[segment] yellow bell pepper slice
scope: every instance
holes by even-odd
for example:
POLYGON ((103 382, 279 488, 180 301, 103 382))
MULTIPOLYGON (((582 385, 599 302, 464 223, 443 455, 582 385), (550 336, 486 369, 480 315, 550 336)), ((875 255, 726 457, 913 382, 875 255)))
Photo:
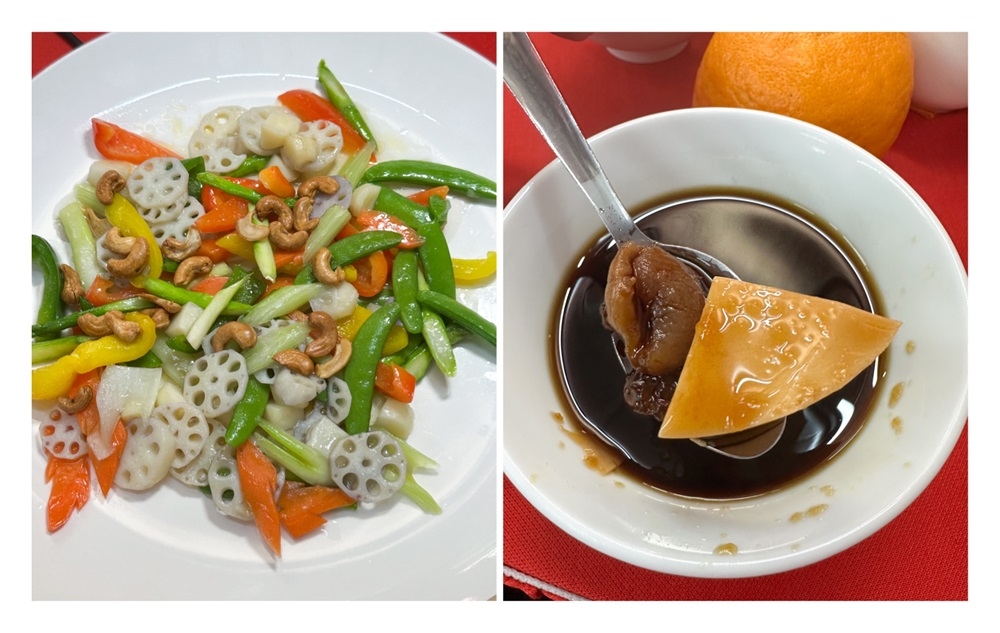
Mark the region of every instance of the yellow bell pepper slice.
POLYGON ((497 255, 495 251, 488 251, 484 258, 476 259, 457 259, 453 258, 453 267, 456 283, 468 285, 478 283, 496 274, 497 264, 497 255))
MULTIPOLYGON (((113 201, 106 209, 106 218, 111 224, 119 229, 122 235, 129 237, 143 238, 149 244, 149 278, 158 279, 163 271, 163 258, 161 250, 149 226, 132 204, 120 194, 115 194, 113 201)), ((140 274, 131 280, 133 286, 142 287, 146 277, 140 274)))
POLYGON ((127 343, 113 335, 82 343, 70 354, 61 358, 49 365, 32 370, 32 400, 48 400, 56 398, 67 392, 78 374, 85 373, 99 367, 135 360, 150 351, 156 338, 156 328, 152 318, 147 315, 135 312, 124 314, 125 319, 139 324, 141 332, 135 342, 127 343))
MULTIPOLYGON (((339 335, 349 340, 353 341, 362 324, 373 314, 365 307, 357 305, 352 315, 338 322, 337 327, 339 335)), ((394 354, 407 346, 409 336, 405 328, 395 323, 391 328, 382 351, 383 356, 394 354)))

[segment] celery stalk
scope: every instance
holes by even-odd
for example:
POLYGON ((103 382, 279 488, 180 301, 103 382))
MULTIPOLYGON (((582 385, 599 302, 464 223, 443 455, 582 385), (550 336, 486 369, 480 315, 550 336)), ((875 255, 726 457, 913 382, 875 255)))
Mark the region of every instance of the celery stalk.
POLYGON ((352 187, 356 187, 361 180, 370 163, 370 157, 377 148, 375 141, 369 141, 365 145, 340 167, 337 173, 351 183, 352 187))
POLYGON ((319 250, 327 246, 333 242, 336 236, 344 227, 351 218, 350 213, 340 205, 333 205, 320 216, 318 224, 309 235, 305 244, 302 258, 303 264, 311 264, 314 257, 319 250))
POLYGON ((96 278, 101 272, 98 262, 96 244, 96 240, 86 220, 82 205, 78 202, 71 202, 58 213, 59 220, 65 232, 71 248, 74 262, 74 267, 85 289, 89 289, 96 278))
POLYGON ((77 184, 74 188, 74 196, 79 203, 85 208, 90 207, 99 217, 104 217, 106 212, 105 206, 98 200, 95 187, 88 182, 84 181, 77 184))
POLYGON ((307 323, 293 322, 286 326, 276 328, 258 336, 257 341, 253 346, 243 352, 247 365, 247 370, 251 374, 276 364, 273 360, 273 356, 279 352, 289 349, 296 348, 307 340, 311 326, 307 323))
POLYGON ((331 486, 333 482, 330 474, 328 458, 317 450, 301 442, 291 435, 261 418, 258 422, 258 429, 265 431, 267 436, 257 432, 254 437, 257 445, 268 458, 284 467, 308 484, 331 486))
POLYGON ((255 305, 251 310, 239 318, 239 321, 251 326, 261 325, 275 318, 283 316, 303 306, 320 293, 323 287, 321 283, 311 283, 309 284, 291 285, 277 289, 255 305))
POLYGON ((412 473, 408 470, 405 479, 404 484, 400 490, 401 493, 413 501, 420 509, 429 514, 442 514, 442 509, 428 491, 419 485, 413 477, 412 473))
POLYGON ((158 334, 153 344, 152 351, 162 362, 161 369, 164 375, 165 375, 177 384, 183 384, 185 375, 188 373, 195 359, 193 355, 186 354, 173 349, 167 343, 167 337, 163 335, 158 334))
POLYGON ((216 293, 211 301, 186 334, 186 338, 189 344, 195 348, 199 347, 215 321, 221 314, 244 283, 245 279, 230 286, 225 287, 216 293))

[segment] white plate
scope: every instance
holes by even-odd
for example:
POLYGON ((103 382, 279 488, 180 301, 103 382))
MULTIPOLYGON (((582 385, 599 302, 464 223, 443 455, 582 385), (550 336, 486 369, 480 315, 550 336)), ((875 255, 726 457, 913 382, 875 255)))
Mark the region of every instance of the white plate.
MULTIPOLYGON (((456 349, 460 375, 447 381, 433 371, 419 388, 413 405, 417 416, 411 443, 441 463, 436 474, 417 476, 444 508, 440 516, 425 515, 406 499, 375 511, 343 513, 318 534, 295 543, 285 536, 282 561, 272 565, 253 526, 224 518, 197 492, 170 481, 143 495, 114 491, 105 501, 99 493, 57 533, 48 535, 45 525, 44 457, 33 437, 32 582, 34 599, 488 599, 496 594, 496 364, 494 350, 471 342, 456 349)), ((91 144, 90 119, 96 116, 186 149, 185 137, 203 113, 219 105, 266 106, 291 87, 320 90, 314 73, 323 58, 358 103, 385 149, 382 159, 398 156, 438 160, 496 177, 496 67, 459 43, 435 34, 263 34, 140 34, 105 35, 56 63, 33 80, 33 231, 55 241, 54 212, 97 155, 91 144)), ((496 248, 496 211, 488 204, 453 205, 446 231, 455 257, 476 257, 496 248)), ((495 319, 497 289, 492 285, 459 292, 459 299, 495 319)), ((41 280, 36 271, 34 281, 37 298, 41 280)))
POLYGON ((571 265, 602 228, 596 213, 560 163, 552 162, 527 184, 504 210, 504 240, 529 256, 504 258, 504 330, 519 335, 504 337, 504 471, 527 500, 564 531, 593 548, 625 562, 656 571, 698 577, 745 577, 784 571, 821 560, 864 539, 896 517, 935 476, 957 440, 967 416, 967 277, 957 253, 934 214, 909 186, 881 162, 843 139, 810 125, 774 115, 734 109, 694 109, 662 113, 626 123, 592 138, 594 150, 627 207, 636 208, 673 190, 712 186, 749 188, 772 193, 821 215, 855 247, 875 279, 888 315, 904 322, 891 347, 887 385, 905 382, 905 395, 890 412, 887 387, 855 440, 833 461, 782 491, 739 502, 702 502, 662 493, 616 473, 603 477, 584 465, 581 451, 553 420, 553 411, 566 415, 550 363, 549 324, 571 265), (726 543, 739 548, 733 557, 712 553, 726 543), (792 517, 823 505, 823 514, 794 521, 792 517), (896 435, 890 423, 894 415, 904 420, 904 432, 896 435), (904 351, 908 340, 917 343, 912 355, 904 351))

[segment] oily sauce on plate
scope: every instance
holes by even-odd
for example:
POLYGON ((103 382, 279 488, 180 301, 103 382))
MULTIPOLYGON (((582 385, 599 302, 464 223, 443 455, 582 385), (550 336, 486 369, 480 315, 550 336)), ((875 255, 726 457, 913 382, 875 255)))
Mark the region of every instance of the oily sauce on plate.
MULTIPOLYGON (((553 322, 553 367, 567 399, 566 403, 587 430, 618 449, 626 458, 620 469, 648 485, 682 496, 710 499, 734 499, 760 495, 783 487, 836 455, 858 433, 872 406, 885 371, 886 353, 842 389, 787 419, 786 431, 774 449, 755 459, 740 460, 716 454, 688 440, 664 440, 657 437, 661 419, 632 412, 621 395, 626 377, 613 345, 611 332, 603 327, 600 313, 609 264, 618 248, 607 234, 581 254, 566 279, 553 322)), ((760 192, 715 189, 686 192, 643 206, 649 210, 636 216, 639 227, 655 240, 697 248, 723 260, 744 280, 838 301, 874 312, 881 312, 873 284, 856 253, 834 230, 803 209, 760 192)))

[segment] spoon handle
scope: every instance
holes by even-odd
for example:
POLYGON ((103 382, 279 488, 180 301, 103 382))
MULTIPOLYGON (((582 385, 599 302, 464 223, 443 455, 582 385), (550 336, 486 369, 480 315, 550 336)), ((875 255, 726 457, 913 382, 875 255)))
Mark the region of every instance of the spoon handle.
POLYGON ((503 36, 503 70, 505 83, 549 144, 598 211, 605 226, 619 245, 626 241, 651 241, 638 229, 610 184, 590 146, 583 136, 566 104, 526 33, 508 33, 503 36))

